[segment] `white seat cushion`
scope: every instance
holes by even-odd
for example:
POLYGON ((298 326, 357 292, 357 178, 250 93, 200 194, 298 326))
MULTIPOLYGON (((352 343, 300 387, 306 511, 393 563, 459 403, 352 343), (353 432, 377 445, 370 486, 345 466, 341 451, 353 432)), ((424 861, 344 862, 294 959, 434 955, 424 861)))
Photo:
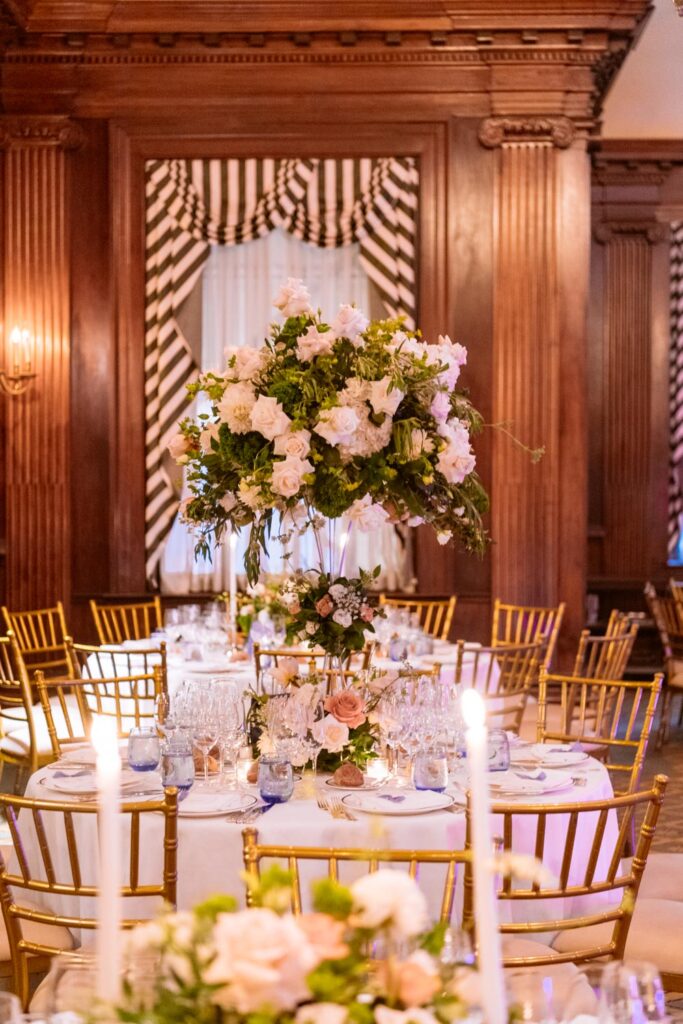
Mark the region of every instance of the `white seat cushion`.
MULTIPOLYGON (((527 972, 537 970, 542 972, 543 976, 552 980, 553 998, 560 1020, 571 1020, 582 1014, 595 1016, 597 1012, 596 997, 585 976, 574 963, 559 963, 533 967, 513 966, 506 968, 505 973, 509 999, 514 1004, 516 979, 527 972)), ((543 943, 527 938, 512 936, 503 936, 502 949, 504 958, 521 957, 536 957, 540 955, 554 955, 552 948, 543 943)))
MULTIPOLYGON (((30 739, 28 725, 20 725, 15 728, 10 729, 0 741, 0 750, 15 756, 26 756, 30 751, 30 739)), ((52 749, 45 716, 41 705, 34 705, 33 714, 37 751, 39 755, 51 755, 52 749)), ((85 737, 85 732, 81 718, 77 699, 75 695, 69 694, 65 699, 72 728, 79 738, 85 737)), ((68 737, 63 713, 58 698, 51 698, 50 703, 58 737, 68 737)))
MULTIPOLYGON (((683 902, 683 853, 663 852, 650 852, 647 861, 639 891, 638 900, 645 899, 662 899, 683 902)), ((625 864, 626 870, 630 870, 630 859, 625 864)))
MULTIPOLYGON (((537 738, 538 703, 535 697, 529 697, 522 719, 519 735, 522 740, 536 743, 537 738)), ((549 731, 559 732, 561 723, 561 707, 557 704, 548 704, 546 708, 546 727, 549 731)))
MULTIPOLYGON (((661 899, 638 897, 626 944, 625 959, 644 960, 654 963, 661 972, 683 974, 683 902, 661 899)), ((613 923, 607 922, 602 924, 560 932, 553 943, 553 948, 560 952, 572 951, 609 942, 612 934, 613 923)))
MULTIPOLYGON (((50 925, 41 923, 22 921, 21 926, 22 935, 26 941, 54 947, 61 950, 70 950, 74 948, 75 944, 73 936, 67 927, 56 925, 50 925)), ((0 915, 0 961, 6 961, 11 960, 11 955, 9 941, 5 925, 4 918, 0 915)), ((34 905, 22 899, 19 906, 37 909, 34 905)))

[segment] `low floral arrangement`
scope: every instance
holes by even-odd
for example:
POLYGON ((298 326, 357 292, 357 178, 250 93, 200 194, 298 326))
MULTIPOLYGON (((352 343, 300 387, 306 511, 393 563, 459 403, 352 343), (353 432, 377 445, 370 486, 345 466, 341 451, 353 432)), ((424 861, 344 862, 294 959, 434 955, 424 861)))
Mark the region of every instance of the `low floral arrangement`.
POLYGON ((367 633, 374 633, 373 619, 384 613, 367 602, 366 592, 369 585, 379 574, 380 570, 378 566, 372 573, 361 570, 360 578, 333 577, 329 574, 316 571, 298 572, 284 583, 280 591, 280 600, 288 612, 287 642, 306 642, 320 647, 333 657, 340 658, 350 653, 362 651, 367 642, 367 633))
POLYGON ((240 912, 230 897, 214 897, 191 912, 170 914, 136 927, 128 937, 128 956, 156 954, 160 963, 151 991, 143 993, 127 987, 117 1017, 129 1024, 328 1024, 449 1024, 468 1013, 468 990, 476 994, 476 974, 471 967, 443 963, 444 925, 429 930, 426 901, 416 883, 404 871, 384 870, 362 877, 348 888, 328 879, 313 884, 312 912, 294 916, 290 911, 291 877, 276 866, 251 884, 254 907, 240 912))
MULTIPOLYGON (((325 717, 313 725, 313 731, 322 746, 317 765, 322 772, 333 772, 344 763, 353 764, 362 771, 377 754, 376 750, 379 739, 378 705, 383 693, 397 681, 398 673, 368 672, 362 683, 358 680, 346 681, 340 690, 324 698, 325 717)), ((274 680, 285 692, 291 702, 291 721, 306 723, 306 712, 325 690, 326 681, 313 674, 305 675, 300 674, 301 663, 295 658, 281 658, 271 674, 274 680)), ((252 693, 251 724, 260 755, 274 751, 274 744, 269 732, 269 706, 272 696, 262 693, 252 693)), ((294 754, 292 762, 297 768, 306 764, 308 756, 302 743, 300 758, 294 754)))
POLYGON ((442 335, 435 344, 426 344, 417 333, 405 331, 401 320, 369 321, 356 307, 344 304, 329 322, 311 307, 310 296, 302 282, 290 279, 274 300, 284 317, 261 349, 238 348, 229 353, 225 373, 207 373, 188 387, 192 397, 203 391, 211 402, 211 413, 184 420, 169 446, 173 458, 186 466, 190 495, 181 506, 184 519, 196 530, 198 549, 210 557, 210 542, 220 540, 228 524, 235 528, 252 527, 244 566, 251 584, 258 579, 260 557, 278 512, 283 535, 321 526, 321 521, 340 518, 362 530, 373 530, 389 522, 432 524, 442 544, 457 536, 468 550, 482 552, 488 542, 481 518, 489 500, 476 474, 470 436, 483 422, 464 391, 456 386, 468 352, 442 335))
MULTIPOLYGON (((283 582, 282 577, 269 575, 252 584, 248 585, 245 592, 239 591, 237 595, 237 625, 244 636, 248 636, 254 622, 260 618, 266 617, 271 623, 280 618, 286 622, 288 615, 287 609, 282 601, 280 593, 283 582)), ((225 600, 229 595, 220 595, 225 600)))

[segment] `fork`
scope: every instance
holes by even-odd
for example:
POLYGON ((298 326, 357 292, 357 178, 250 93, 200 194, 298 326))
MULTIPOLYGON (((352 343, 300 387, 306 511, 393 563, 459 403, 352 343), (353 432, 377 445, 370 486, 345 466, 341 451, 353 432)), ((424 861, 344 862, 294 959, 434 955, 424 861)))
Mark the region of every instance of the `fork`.
POLYGON ((358 821, 356 815, 352 814, 339 798, 332 798, 330 801, 330 811, 334 817, 351 821, 358 821))

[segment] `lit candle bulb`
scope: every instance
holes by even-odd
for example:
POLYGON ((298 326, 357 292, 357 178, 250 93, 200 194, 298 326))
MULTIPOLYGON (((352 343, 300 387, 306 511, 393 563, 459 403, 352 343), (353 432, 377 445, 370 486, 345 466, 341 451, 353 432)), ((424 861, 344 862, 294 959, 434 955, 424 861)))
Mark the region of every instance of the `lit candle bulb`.
POLYGON ((485 705, 482 697, 475 689, 466 689, 461 698, 462 715, 465 723, 471 806, 471 835, 474 883, 474 902, 479 970, 481 985, 483 1017, 487 1024, 507 1024, 507 1013, 496 900, 491 869, 493 849, 490 822, 490 794, 488 776, 488 736, 485 720, 485 705))
POLYGON ((22 349, 24 365, 24 371, 28 374, 31 370, 31 360, 30 337, 30 333, 27 329, 23 329, 21 337, 22 341, 22 349))
POLYGON ((228 525, 229 537, 229 607, 230 625, 231 629, 236 628, 237 616, 237 593, 236 570, 236 557, 237 535, 232 531, 232 527, 228 525))
POLYGON ((11 362, 13 374, 17 375, 20 371, 21 367, 22 343, 22 333, 19 327, 15 325, 10 334, 11 362))

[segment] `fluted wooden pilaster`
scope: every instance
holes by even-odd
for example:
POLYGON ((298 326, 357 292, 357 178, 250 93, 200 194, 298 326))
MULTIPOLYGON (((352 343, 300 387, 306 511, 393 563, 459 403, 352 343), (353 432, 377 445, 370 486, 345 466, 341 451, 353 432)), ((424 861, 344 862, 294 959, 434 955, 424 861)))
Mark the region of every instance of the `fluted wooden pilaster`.
POLYGON ((7 604, 16 609, 48 606, 60 598, 68 602, 70 587, 69 431, 69 245, 66 203, 67 156, 64 149, 78 142, 77 129, 65 118, 21 118, 0 118, 0 143, 4 148, 2 203, 4 336, 2 365, 10 364, 9 333, 15 324, 28 329, 32 338, 32 358, 37 377, 22 397, 0 397, 7 404, 6 569, 7 604))
POLYGON ((573 124, 564 117, 494 118, 485 121, 479 134, 482 144, 496 148, 497 169, 494 232, 495 263, 493 317, 493 422, 507 425, 524 443, 545 447, 545 457, 535 465, 501 434, 494 441, 492 483, 492 594, 510 602, 547 605, 568 601, 568 635, 579 631, 584 615, 587 457, 584 390, 585 336, 589 240, 588 200, 589 196, 588 161, 583 144, 575 141, 573 124))
MULTIPOLYGON (((651 418, 652 340, 653 322, 652 293, 653 260, 656 244, 665 242, 668 226, 651 221, 617 220, 597 224, 594 233, 602 248, 604 290, 603 295, 603 377, 602 402, 605 409, 602 474, 604 529, 601 570, 605 575, 634 580, 645 579, 658 565, 652 554, 653 548, 651 507, 653 480, 651 418)), ((661 521, 659 562, 663 561, 666 548, 665 523, 661 521)))

